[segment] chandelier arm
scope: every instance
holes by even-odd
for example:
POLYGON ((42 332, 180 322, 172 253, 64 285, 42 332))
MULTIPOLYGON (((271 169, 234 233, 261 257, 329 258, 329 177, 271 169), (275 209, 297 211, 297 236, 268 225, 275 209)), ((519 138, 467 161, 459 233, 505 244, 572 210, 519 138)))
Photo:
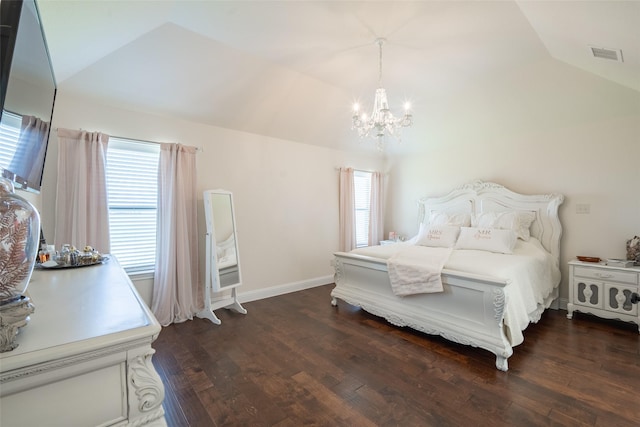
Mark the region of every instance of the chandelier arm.
POLYGON ((382 51, 383 39, 378 39, 379 49, 379 70, 378 87, 382 89, 382 51))

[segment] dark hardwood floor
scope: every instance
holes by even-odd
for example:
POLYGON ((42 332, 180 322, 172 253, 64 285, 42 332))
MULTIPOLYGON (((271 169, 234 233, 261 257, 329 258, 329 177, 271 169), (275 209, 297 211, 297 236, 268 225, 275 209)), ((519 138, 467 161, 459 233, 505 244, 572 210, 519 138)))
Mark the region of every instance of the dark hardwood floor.
POLYGON ((154 363, 165 385, 164 406, 169 426, 486 426, 640 426, 640 336, 636 325, 600 319, 576 312, 573 320, 567 320, 565 311, 547 310, 539 323, 530 325, 525 332, 525 342, 515 348, 507 373, 495 369, 495 356, 487 351, 460 345, 404 328, 399 328, 340 301, 338 307, 330 306, 332 284, 246 304, 247 316, 224 310, 215 311, 223 323, 219 326, 200 319, 164 327, 155 345, 154 363))

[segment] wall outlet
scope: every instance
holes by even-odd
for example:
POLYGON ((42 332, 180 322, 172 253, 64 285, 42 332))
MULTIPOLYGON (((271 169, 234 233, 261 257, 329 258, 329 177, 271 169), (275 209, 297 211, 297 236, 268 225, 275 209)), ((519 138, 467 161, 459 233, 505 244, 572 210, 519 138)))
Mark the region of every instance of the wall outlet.
POLYGON ((576 204, 576 214, 590 214, 590 204, 576 204))

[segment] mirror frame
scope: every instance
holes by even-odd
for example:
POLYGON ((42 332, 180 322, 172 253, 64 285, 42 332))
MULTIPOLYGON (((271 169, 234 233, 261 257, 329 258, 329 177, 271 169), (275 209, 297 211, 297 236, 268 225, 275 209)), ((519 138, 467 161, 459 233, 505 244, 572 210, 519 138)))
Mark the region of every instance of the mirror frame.
POLYGON ((206 284, 215 292, 219 292, 237 287, 242 284, 242 279, 241 266, 239 252, 238 237, 233 196, 232 192, 220 189, 214 190, 205 190, 203 193, 206 227, 206 284), (214 216, 213 195, 223 195, 229 197, 230 206, 231 222, 234 239, 237 272, 238 278, 237 282, 227 285, 222 285, 219 265, 217 255, 216 222, 214 216))
MULTIPOLYGON (((46 131, 40 134, 41 147, 34 159, 27 156, 21 164, 26 170, 21 167, 16 168, 9 164, 0 165, 0 172, 4 177, 14 181, 14 188, 37 193, 41 190, 43 170, 45 164, 57 92, 57 84, 37 2, 33 0, 13 0, 11 1, 2 1, 0 7, 1 12, 0 63, 0 120, 5 122, 5 114, 14 114, 21 117, 34 116, 47 123, 46 131)), ((33 140, 19 146, 33 148, 33 140)))

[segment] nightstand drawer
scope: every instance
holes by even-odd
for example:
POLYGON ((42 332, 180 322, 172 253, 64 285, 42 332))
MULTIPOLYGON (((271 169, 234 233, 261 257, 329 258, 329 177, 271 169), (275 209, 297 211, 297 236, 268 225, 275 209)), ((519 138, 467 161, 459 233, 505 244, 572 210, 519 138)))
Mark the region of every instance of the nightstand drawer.
POLYGON ((578 266, 575 266, 574 271, 574 275, 586 278, 605 281, 614 281, 634 285, 638 284, 638 272, 629 272, 599 268, 594 268, 578 266))

